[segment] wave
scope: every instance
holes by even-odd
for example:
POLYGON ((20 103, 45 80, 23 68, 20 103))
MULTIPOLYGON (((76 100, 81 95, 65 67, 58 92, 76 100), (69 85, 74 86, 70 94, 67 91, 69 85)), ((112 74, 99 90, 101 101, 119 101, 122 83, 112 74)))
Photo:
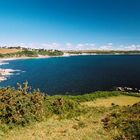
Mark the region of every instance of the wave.
POLYGON ((0 60, 0 65, 6 65, 10 63, 7 62, 1 62, 0 60))
POLYGON ((24 71, 11 69, 0 69, 0 82, 4 81, 10 78, 11 75, 20 75, 21 72, 26 72, 24 71))

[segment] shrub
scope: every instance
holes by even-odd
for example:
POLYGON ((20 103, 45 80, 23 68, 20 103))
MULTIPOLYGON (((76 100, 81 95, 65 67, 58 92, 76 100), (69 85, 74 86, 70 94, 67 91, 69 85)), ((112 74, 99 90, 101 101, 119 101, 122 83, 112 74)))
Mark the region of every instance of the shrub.
POLYGON ((45 103, 46 103, 46 107, 51 114, 54 114, 59 115, 65 117, 71 117, 75 114, 73 114, 77 109, 78 111, 79 104, 76 102, 70 99, 63 97, 59 96, 61 97, 57 96, 53 96, 51 97, 47 97, 45 103))
POLYGON ((11 127, 15 125, 21 125, 23 126, 31 122, 31 121, 35 121, 43 119, 43 112, 44 114, 43 103, 44 97, 37 91, 31 92, 33 93, 28 92, 28 84, 26 81, 23 86, 22 88, 22 86, 18 84, 19 87, 17 91, 15 88, 13 88, 9 87, 0 89, 0 124, 6 124, 11 127))
POLYGON ((114 136, 114 139, 117 140, 139 140, 140 138, 140 102, 138 103, 137 103, 132 106, 123 107, 123 108, 116 110, 113 112, 109 114, 103 119, 102 118, 103 125, 104 123, 104 128, 108 130, 117 130, 118 134, 114 136))

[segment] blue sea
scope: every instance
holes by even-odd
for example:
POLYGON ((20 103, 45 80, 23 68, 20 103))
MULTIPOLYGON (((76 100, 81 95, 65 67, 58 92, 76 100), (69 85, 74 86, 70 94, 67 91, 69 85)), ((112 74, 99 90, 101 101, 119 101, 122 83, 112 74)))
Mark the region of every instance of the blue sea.
POLYGON ((0 82, 0 86, 16 86, 16 83, 22 83, 27 80, 30 86, 35 89, 39 88, 41 91, 46 93, 50 95, 59 94, 69 94, 74 95, 92 92, 92 91, 105 90, 112 90, 116 87, 120 86, 124 86, 140 88, 140 55, 88 55, 86 56, 82 56, 60 57, 55 57, 43 59, 32 59, 20 60, 6 61, 9 63, 4 65, 0 66, 2 68, 17 70, 21 70, 16 72, 12 75, 10 75, 6 81, 0 82))

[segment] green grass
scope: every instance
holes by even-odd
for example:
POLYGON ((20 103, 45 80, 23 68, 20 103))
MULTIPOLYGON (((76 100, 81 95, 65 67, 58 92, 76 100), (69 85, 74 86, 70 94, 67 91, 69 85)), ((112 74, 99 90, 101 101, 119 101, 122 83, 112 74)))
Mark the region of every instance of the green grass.
POLYGON ((42 50, 43 49, 33 50, 31 51, 27 49, 25 50, 24 50, 12 53, 0 54, 0 58, 4 58, 19 57, 38 57, 38 55, 43 55, 46 56, 44 55, 51 56, 59 56, 63 55, 63 52, 62 51, 54 50, 55 51, 42 50))
POLYGON ((111 107, 112 105, 116 105, 123 106, 132 105, 137 102, 140 102, 140 98, 132 96, 124 95, 119 95, 119 96, 104 98, 99 98, 94 101, 95 102, 91 101, 83 102, 80 104, 85 105, 86 105, 90 107, 100 107, 98 106, 102 107, 100 106, 105 107, 111 107))
MULTIPOLYGON (((138 109, 132 107, 132 103, 133 104, 140 101, 140 97, 135 97, 124 95, 124 93, 117 91, 103 91, 86 94, 82 95, 74 96, 67 95, 69 96, 58 95, 56 96, 43 96, 43 98, 39 96, 40 91, 35 91, 32 93, 27 94, 28 87, 26 81, 23 85, 19 85, 18 90, 11 88, 0 89, 0 100, 4 104, 1 106, 0 104, 0 109, 5 112, 4 105, 8 106, 10 100, 10 112, 16 119, 22 118, 21 115, 23 114, 18 114, 18 111, 25 110, 23 118, 28 120, 28 116, 30 119, 30 112, 27 110, 30 109, 35 118, 37 114, 35 110, 37 109, 44 119, 40 120, 36 119, 36 121, 32 121, 32 118, 30 123, 26 125, 22 125, 14 124, 15 119, 12 123, 13 127, 9 127, 9 124, 0 121, 0 140, 47 140, 93 140, 111 140, 115 138, 117 133, 118 138, 127 133, 123 130, 127 128, 127 124, 120 128, 120 125, 123 126, 123 120, 131 118, 132 115, 138 116, 139 111, 133 111, 138 109), (109 119, 109 126, 113 129, 108 128, 108 131, 104 126, 106 122, 102 122, 105 118, 109 119), (116 130, 112 124, 118 120, 118 129, 116 130), (112 118, 111 114, 117 113, 117 118, 112 118), (34 108, 34 104, 35 102, 36 108, 34 108), (118 134, 121 130, 121 135, 118 134), (19 100, 21 105, 19 106, 19 100), (127 105, 129 107, 123 107, 127 105), (44 112, 40 112, 41 109, 44 112), (124 115, 122 114, 126 111, 124 115), (38 104, 39 101, 41 104, 38 104), (15 112, 15 108, 17 109, 15 112)), ((131 128, 131 123, 129 123, 129 132, 132 134, 138 134, 139 128, 138 123, 139 125, 139 120, 136 116, 135 121, 133 126, 138 128, 134 133, 131 128)), ((9 114, 9 110, 7 110, 6 114, 9 114)), ((2 115, 5 120, 7 119, 2 115)), ((8 119, 11 119, 10 115, 8 119)))
POLYGON ((139 140, 140 138, 140 102, 135 104, 131 106, 125 106, 117 108, 108 114, 106 116, 102 121, 104 125, 104 127, 106 131, 110 131, 113 137, 113 139, 118 140, 139 140))
POLYGON ((39 122, 25 127, 12 129, 7 134, 2 137, 1 138, 5 140, 18 140, 20 137, 20 140, 36 140, 34 139, 41 140, 47 139, 54 140, 78 140, 87 139, 87 140, 91 139, 108 140, 110 139, 110 135, 107 135, 107 132, 103 129, 102 124, 100 121, 100 119, 101 119, 105 109, 101 108, 96 109, 94 108, 87 108, 85 107, 82 112, 82 110, 81 109, 81 114, 76 117, 69 119, 61 119, 57 116, 53 116, 46 121, 39 122))
MULTIPOLYGON (((129 109, 130 108, 126 106, 126 107, 115 106, 109 107, 100 107, 102 106, 95 107, 83 106, 83 105, 79 108, 80 112, 81 113, 77 112, 76 111, 77 115, 72 117, 73 118, 66 119, 68 118, 60 118, 59 115, 54 115, 49 118, 45 121, 33 123, 31 125, 24 127, 16 127, 13 129, 9 130, 6 134, 5 136, 4 132, 2 137, 1 135, 1 139, 6 140, 18 140, 20 137, 20 140, 46 140, 44 139, 51 140, 98 140, 113 140, 114 136, 116 139, 116 135, 118 136, 119 133, 118 130, 114 129, 110 122, 112 129, 111 130, 105 129, 103 124, 101 120, 105 118, 109 114, 113 114, 114 112, 118 113, 129 109)), ((118 118, 116 118, 118 122, 118 127, 120 123, 134 113, 134 109, 136 110, 136 108, 133 109, 133 111, 131 107, 131 110, 129 110, 129 115, 127 116, 128 111, 124 113, 126 114, 124 115, 118 116, 118 118)), ((111 122, 115 122, 115 118, 111 121, 111 122)), ((113 97, 114 99, 117 97, 113 97)), ((132 97, 127 96, 130 98, 132 97)), ((99 100, 104 100, 102 99, 101 99, 99 100)))
POLYGON ((73 96, 69 95, 62 95, 50 96, 46 98, 51 100, 57 98, 61 98, 61 97, 65 99, 71 99, 72 100, 81 103, 79 102, 93 101, 97 99, 98 98, 105 98, 114 96, 118 96, 123 93, 119 91, 99 91, 95 92, 82 95, 73 96))

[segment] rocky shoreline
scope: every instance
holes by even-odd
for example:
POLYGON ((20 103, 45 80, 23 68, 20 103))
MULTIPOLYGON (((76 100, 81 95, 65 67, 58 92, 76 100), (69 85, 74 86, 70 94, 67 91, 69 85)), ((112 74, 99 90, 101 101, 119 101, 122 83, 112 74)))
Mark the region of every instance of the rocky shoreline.
POLYGON ((15 70, 9 69, 0 69, 0 82, 3 81, 7 80, 7 78, 8 76, 14 74, 12 73, 16 71, 15 70))
MULTIPOLYGON (((13 75, 14 71, 15 72, 20 70, 7 69, 0 68, 0 82, 7 80, 8 76, 13 75)), ((3 65, 9 64, 5 61, 0 61, 0 66, 3 65)))
POLYGON ((140 93, 140 89, 136 88, 126 87, 117 87, 116 90, 124 92, 134 92, 132 93, 136 92, 134 93, 140 93))

